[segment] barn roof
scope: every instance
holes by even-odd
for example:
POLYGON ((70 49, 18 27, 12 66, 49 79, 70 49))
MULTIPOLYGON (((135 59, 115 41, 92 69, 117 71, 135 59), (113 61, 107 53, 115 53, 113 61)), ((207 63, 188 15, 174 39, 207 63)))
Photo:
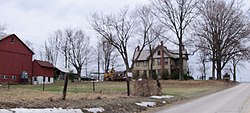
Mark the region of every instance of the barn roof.
POLYGON ((28 46, 14 34, 9 34, 7 35, 6 33, 5 35, 1 35, 0 37, 0 41, 5 39, 11 36, 15 36, 18 40, 20 40, 20 41, 28 50, 32 52, 32 54, 35 54, 28 46))
POLYGON ((0 40, 4 39, 10 36, 11 35, 13 34, 8 35, 4 34, 6 35, 1 35, 0 38, 0 40))
POLYGON ((34 60, 33 62, 36 62, 42 67, 54 68, 53 64, 50 63, 50 62, 38 60, 34 60))

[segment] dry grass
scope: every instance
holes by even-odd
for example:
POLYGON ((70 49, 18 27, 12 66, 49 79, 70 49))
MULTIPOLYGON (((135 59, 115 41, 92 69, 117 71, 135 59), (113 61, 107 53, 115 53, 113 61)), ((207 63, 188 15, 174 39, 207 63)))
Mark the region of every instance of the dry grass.
MULTIPOLYGON (((79 97, 91 99, 100 96, 102 96, 106 98, 113 98, 122 96, 126 96, 126 82, 101 82, 95 83, 95 93, 93 93, 93 84, 90 82, 70 82, 68 88, 68 93, 67 97, 70 98, 74 99, 79 97)), ((0 87, 0 100, 10 100, 27 99, 27 100, 36 98, 41 99, 48 99, 46 98, 51 97, 60 98, 61 96, 63 83, 62 81, 58 81, 54 84, 48 85, 45 86, 45 91, 42 91, 42 85, 12 85, 10 86, 10 90, 8 91, 7 87, 0 87)), ((160 81, 162 86, 162 90, 163 94, 165 94, 177 96, 182 96, 195 94, 209 91, 226 87, 230 85, 223 82, 217 81, 160 81)), ((134 82, 131 82, 131 91, 133 91, 134 82)), ((154 81, 151 82, 155 83, 154 81)))
MULTIPOLYGON (((45 91, 42 91, 42 85, 11 85, 9 91, 7 86, 0 86, 0 108, 25 107, 39 108, 46 107, 60 107, 67 108, 67 107, 84 109, 82 108, 87 107, 98 107, 102 106, 108 112, 138 112, 146 110, 146 108, 140 107, 134 105, 135 102, 146 101, 158 101, 156 100, 151 100, 146 97, 138 97, 134 96, 128 97, 126 95, 126 81, 116 82, 101 82, 95 83, 95 94, 93 91, 92 82, 70 82, 68 87, 67 100, 65 101, 61 101, 63 81, 56 81, 56 84, 46 85, 45 87, 45 91), (119 109, 117 109, 117 105, 119 105, 119 109)), ((232 84, 219 81, 160 81, 162 86, 162 93, 175 96, 173 99, 165 100, 168 103, 172 103, 181 100, 195 97, 220 90, 232 86, 232 84)), ((133 90, 134 82, 132 81, 130 86, 132 92, 133 90)), ((156 81, 150 81, 154 83, 156 81)), ((162 104, 158 105, 161 106, 162 104)))

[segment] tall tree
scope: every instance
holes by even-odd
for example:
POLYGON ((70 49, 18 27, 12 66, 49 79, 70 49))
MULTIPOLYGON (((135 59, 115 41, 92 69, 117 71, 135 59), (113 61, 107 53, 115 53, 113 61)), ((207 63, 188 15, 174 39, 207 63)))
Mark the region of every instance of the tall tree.
POLYGON ((59 43, 58 49, 60 53, 64 56, 64 66, 65 68, 69 68, 69 62, 68 64, 69 58, 69 42, 68 37, 72 37, 72 33, 70 29, 71 28, 67 28, 65 29, 62 31, 63 30, 58 30, 54 32, 60 36, 58 43, 59 43))
POLYGON ((69 46, 69 52, 68 50, 69 56, 69 61, 74 68, 75 68, 77 72, 79 82, 81 79, 81 72, 84 64, 87 63, 89 58, 90 58, 91 52, 90 46, 89 43, 90 43, 89 38, 83 31, 79 29, 77 30, 71 29, 66 30, 71 33, 73 34, 69 37, 67 37, 69 46))
POLYGON ((46 61, 50 62, 51 63, 55 66, 56 66, 58 60, 59 52, 59 40, 62 36, 61 32, 57 31, 56 31, 52 34, 51 34, 47 41, 46 40, 44 44, 45 52, 45 57, 46 61))
MULTIPOLYGON (((131 38, 133 36, 135 22, 134 19, 129 12, 128 7, 117 14, 104 15, 102 14, 93 14, 92 17, 91 25, 94 30, 100 35, 104 38, 105 38, 107 42, 113 46, 114 46, 121 56, 126 67, 126 72, 127 90, 128 96, 130 96, 130 90, 128 74, 127 74, 130 69, 129 63, 128 50, 128 42, 131 38)), ((141 52, 145 46, 145 43, 143 43, 141 47, 142 47, 139 53, 141 53, 141 52)), ((134 62, 131 63, 132 67, 134 62)))
POLYGON ((155 15, 159 20, 164 25, 168 28, 175 34, 177 41, 178 42, 174 42, 178 45, 179 49, 179 64, 180 62, 179 69, 179 80, 183 80, 183 76, 182 78, 183 72, 183 52, 184 46, 183 42, 185 34, 185 30, 186 31, 188 27, 197 15, 196 6, 197 2, 198 4, 197 0, 152 0, 152 2, 154 9, 154 13, 155 15))
POLYGON ((104 69, 105 72, 108 71, 109 67, 110 69, 111 61, 116 59, 113 57, 116 57, 112 55, 115 54, 115 50, 114 50, 115 48, 109 43, 104 39, 102 37, 100 40, 100 46, 102 57, 102 62, 104 69))
POLYGON ((201 73, 201 78, 202 80, 206 80, 207 76, 207 71, 209 68, 208 64, 206 64, 210 61, 208 53, 204 50, 200 50, 198 54, 199 68, 198 69, 201 73))
MULTIPOLYGON (((233 55, 230 61, 231 66, 229 67, 231 74, 232 72, 233 77, 233 81, 236 82, 237 78, 236 80, 237 76, 237 72, 236 74, 237 70, 237 67, 242 66, 243 66, 245 65, 241 62, 249 61, 250 57, 249 54, 250 56, 250 51, 245 52, 236 54, 233 55)), ((249 51, 250 49, 250 48, 248 49, 249 51)))
POLYGON ((197 37, 195 40, 199 44, 197 44, 199 48, 205 49, 210 52, 212 62, 213 62, 213 74, 214 72, 216 64, 217 79, 221 79, 221 71, 235 54, 247 52, 249 47, 248 46, 250 32, 249 25, 249 19, 247 15, 249 14, 249 10, 245 11, 242 8, 242 3, 234 0, 227 2, 221 0, 217 1, 205 0, 199 4, 198 8, 201 14, 199 20, 196 22, 194 27, 196 32, 195 33, 197 37))
MULTIPOLYGON (((149 74, 149 76, 146 76, 147 84, 146 92, 141 92, 144 96, 148 96, 153 93, 151 92, 150 91, 149 83, 150 77, 152 80, 153 72, 153 50, 156 42, 159 41, 159 36, 164 32, 163 27, 157 20, 153 14, 152 12, 152 8, 149 6, 144 5, 144 6, 137 7, 137 8, 135 11, 137 25, 136 29, 137 33, 136 37, 137 35, 139 38, 139 43, 143 43, 144 47, 143 45, 142 49, 146 46, 148 46, 149 47, 150 57, 149 55, 150 61, 148 65, 150 65, 149 74)), ((158 79, 156 79, 157 83, 157 95, 160 95, 161 91, 161 87, 160 83, 158 79)), ((137 58, 136 57, 138 56, 133 56, 133 62, 136 62, 137 58)), ((137 50, 141 47, 139 47, 135 50, 137 50)), ((132 67, 133 69, 133 64, 132 67)), ((135 85, 137 85, 136 83, 135 85)))

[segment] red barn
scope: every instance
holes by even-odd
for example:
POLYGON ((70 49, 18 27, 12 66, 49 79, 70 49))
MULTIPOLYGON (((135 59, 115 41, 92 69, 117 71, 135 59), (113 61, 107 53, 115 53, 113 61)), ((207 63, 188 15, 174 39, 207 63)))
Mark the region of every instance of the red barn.
POLYGON ((21 83, 29 80, 27 79, 30 78, 32 74, 32 61, 33 51, 26 46, 15 34, 11 34, 11 35, 0 37, 0 83, 5 82, 21 83))
POLYGON ((33 64, 33 71, 32 84, 43 84, 43 81, 46 85, 47 84, 53 83, 54 79, 54 68, 53 64, 50 63, 46 61, 34 60, 32 66, 33 64))

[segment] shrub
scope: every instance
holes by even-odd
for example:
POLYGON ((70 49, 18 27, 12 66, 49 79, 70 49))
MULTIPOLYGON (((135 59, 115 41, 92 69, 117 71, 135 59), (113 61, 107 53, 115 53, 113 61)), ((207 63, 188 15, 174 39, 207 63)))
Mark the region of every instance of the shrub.
POLYGON ((166 70, 164 70, 162 76, 163 81, 164 80, 168 80, 169 78, 169 72, 166 70))
POLYGON ((158 76, 155 71, 154 73, 153 71, 152 78, 152 79, 156 80, 158 76))

